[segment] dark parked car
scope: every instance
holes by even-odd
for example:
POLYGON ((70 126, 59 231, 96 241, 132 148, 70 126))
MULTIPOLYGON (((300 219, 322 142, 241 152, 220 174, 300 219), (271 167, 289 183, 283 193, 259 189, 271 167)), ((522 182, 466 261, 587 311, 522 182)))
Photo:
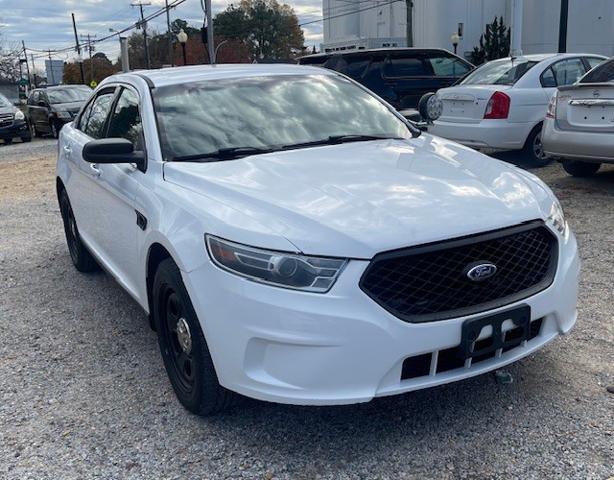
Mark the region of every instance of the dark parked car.
POLYGON ((306 56, 299 59, 299 64, 320 66, 340 72, 356 80, 401 111, 417 108, 420 98, 426 93, 450 86, 475 68, 472 64, 446 50, 440 49, 400 48, 388 48, 384 49, 356 50, 345 52, 324 53, 306 56))
POLYGON ((33 90, 27 100, 28 117, 32 126, 32 131, 35 136, 40 136, 44 134, 49 134, 56 139, 60 130, 63 125, 72 121, 78 113, 85 102, 91 95, 92 91, 89 87, 78 85, 73 86, 69 85, 61 86, 33 90))
POLYGON ((18 138, 25 142, 29 142, 31 139, 31 135, 27 120, 23 112, 13 105, 7 98, 0 94, 0 137, 6 145, 12 143, 13 139, 18 138))

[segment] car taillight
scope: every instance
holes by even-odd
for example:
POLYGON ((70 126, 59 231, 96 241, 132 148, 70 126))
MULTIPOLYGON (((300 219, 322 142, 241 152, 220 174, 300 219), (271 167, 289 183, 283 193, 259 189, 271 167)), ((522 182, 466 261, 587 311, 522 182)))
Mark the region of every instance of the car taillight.
POLYGON ((552 119, 556 118, 556 112, 558 99, 558 95, 556 92, 550 99, 546 115, 546 118, 550 118, 552 119))
POLYGON ((508 118, 510 107, 511 101, 510 97, 506 94, 497 90, 491 97, 487 105, 486 110, 484 115, 484 119, 504 119, 508 118))

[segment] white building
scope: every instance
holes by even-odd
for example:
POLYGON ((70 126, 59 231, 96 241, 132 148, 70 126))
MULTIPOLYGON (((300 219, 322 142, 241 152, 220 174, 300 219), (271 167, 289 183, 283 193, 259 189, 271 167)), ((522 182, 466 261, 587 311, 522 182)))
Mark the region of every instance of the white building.
MULTIPOLYGON (((322 51, 330 51, 399 46, 406 46, 406 0, 323 0, 324 40, 321 46, 322 51)), ((413 32, 414 46, 452 49, 450 37, 453 32, 463 33, 458 48, 459 55, 468 55, 478 43, 487 23, 491 23, 495 17, 503 17, 505 24, 510 26, 511 0, 413 0, 413 32)), ((569 15, 567 45, 567 52, 599 53, 610 56, 614 55, 614 0, 569 0, 569 15)), ((558 48, 560 0, 524 0, 522 46, 524 54, 557 52, 558 48)))

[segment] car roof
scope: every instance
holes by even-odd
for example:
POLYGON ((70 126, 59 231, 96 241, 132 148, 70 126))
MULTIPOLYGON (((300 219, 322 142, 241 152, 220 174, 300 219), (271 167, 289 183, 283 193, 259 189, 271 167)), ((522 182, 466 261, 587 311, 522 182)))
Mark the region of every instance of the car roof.
MULTIPOLYGON (((514 57, 514 60, 524 60, 540 62, 545 60, 554 59, 572 58, 589 56, 590 57, 598 57, 600 58, 604 56, 598 54, 582 53, 544 53, 540 54, 533 54, 523 55, 518 57, 514 57)), ((494 60, 491 62, 504 61, 508 61, 512 59, 512 57, 506 57, 500 59, 494 60)))
POLYGON ((106 79, 103 84, 115 81, 129 80, 135 76, 143 78, 152 86, 156 87, 193 82, 231 78, 242 78, 262 76, 291 75, 335 75, 335 72, 317 67, 291 64, 219 64, 214 66, 208 65, 201 65, 166 68, 155 70, 145 70, 133 71, 123 74, 117 74, 106 79))
POLYGON ((385 54, 388 53, 400 53, 407 52, 418 53, 439 52, 454 54, 448 50, 440 48, 430 48, 408 47, 382 47, 384 48, 361 49, 357 49, 338 51, 316 53, 300 57, 299 60, 303 59, 318 58, 326 58, 331 56, 344 55, 355 55, 377 53, 385 54))

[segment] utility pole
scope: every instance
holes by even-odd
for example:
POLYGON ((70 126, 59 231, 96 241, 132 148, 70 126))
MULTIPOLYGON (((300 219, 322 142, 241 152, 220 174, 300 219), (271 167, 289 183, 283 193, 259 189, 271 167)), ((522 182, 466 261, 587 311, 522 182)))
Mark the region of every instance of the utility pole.
POLYGON ((143 31, 145 57, 147 69, 151 68, 149 51, 148 47, 147 28, 147 24, 145 20, 144 21, 144 16, 143 7, 151 5, 151 2, 144 3, 140 1, 137 3, 132 3, 131 6, 135 7, 139 7, 140 11, 141 18, 140 25, 142 27, 143 31))
POLYGON ((413 0, 406 0, 406 35, 407 47, 414 47, 413 36, 413 0))
POLYGON ((76 51, 78 55, 79 66, 80 68, 81 83, 85 85, 85 79, 83 66, 83 62, 81 54, 81 50, 78 37, 74 13, 71 13, 72 17, 73 29, 75 38, 76 46, 76 51))
POLYGON ((31 62, 33 69, 33 73, 32 75, 34 83, 34 87, 37 88, 38 88, 35 69, 34 56, 32 52, 31 54, 31 62))
POLYGON ((173 43, 170 19, 170 9, 168 4, 168 0, 165 0, 166 17, 167 23, 168 49, 169 47, 169 62, 171 66, 174 66, 173 43))
POLYGON ((561 0, 559 30, 559 40, 558 53, 567 53, 567 37, 568 27, 569 5, 569 0, 561 0))
POLYGON ((521 57, 523 53, 522 50, 522 31, 523 9, 523 0, 512 0, 511 23, 510 57, 515 58, 521 57))
POLYGON ((92 57, 92 53, 95 49, 92 42, 92 38, 96 38, 96 35, 92 35, 88 33, 87 35, 81 35, 82 39, 87 41, 87 48, 89 53, 90 67, 90 84, 94 79, 94 66, 92 57))
POLYGON ((129 72, 130 68, 129 64, 128 43, 128 38, 120 36, 121 59, 122 69, 123 72, 129 72))
MULTIPOLYGON (((55 85, 54 72, 52 61, 51 50, 48 50, 49 68, 49 72, 51 76, 51 85, 55 85)), ((49 85, 49 78, 47 82, 49 85)))
MULTIPOLYGON (((28 78, 28 84, 30 91, 32 88, 32 84, 31 80, 29 67, 27 53, 25 45, 25 42, 22 40, 23 53, 24 55, 26 66, 26 70, 28 78)), ((34 69, 34 64, 33 67, 34 69)))
POLYGON ((211 0, 204 0, 205 15, 206 19, 207 35, 207 42, 208 54, 209 60, 211 65, 215 64, 215 55, 214 36, 212 16, 212 4, 211 0))

